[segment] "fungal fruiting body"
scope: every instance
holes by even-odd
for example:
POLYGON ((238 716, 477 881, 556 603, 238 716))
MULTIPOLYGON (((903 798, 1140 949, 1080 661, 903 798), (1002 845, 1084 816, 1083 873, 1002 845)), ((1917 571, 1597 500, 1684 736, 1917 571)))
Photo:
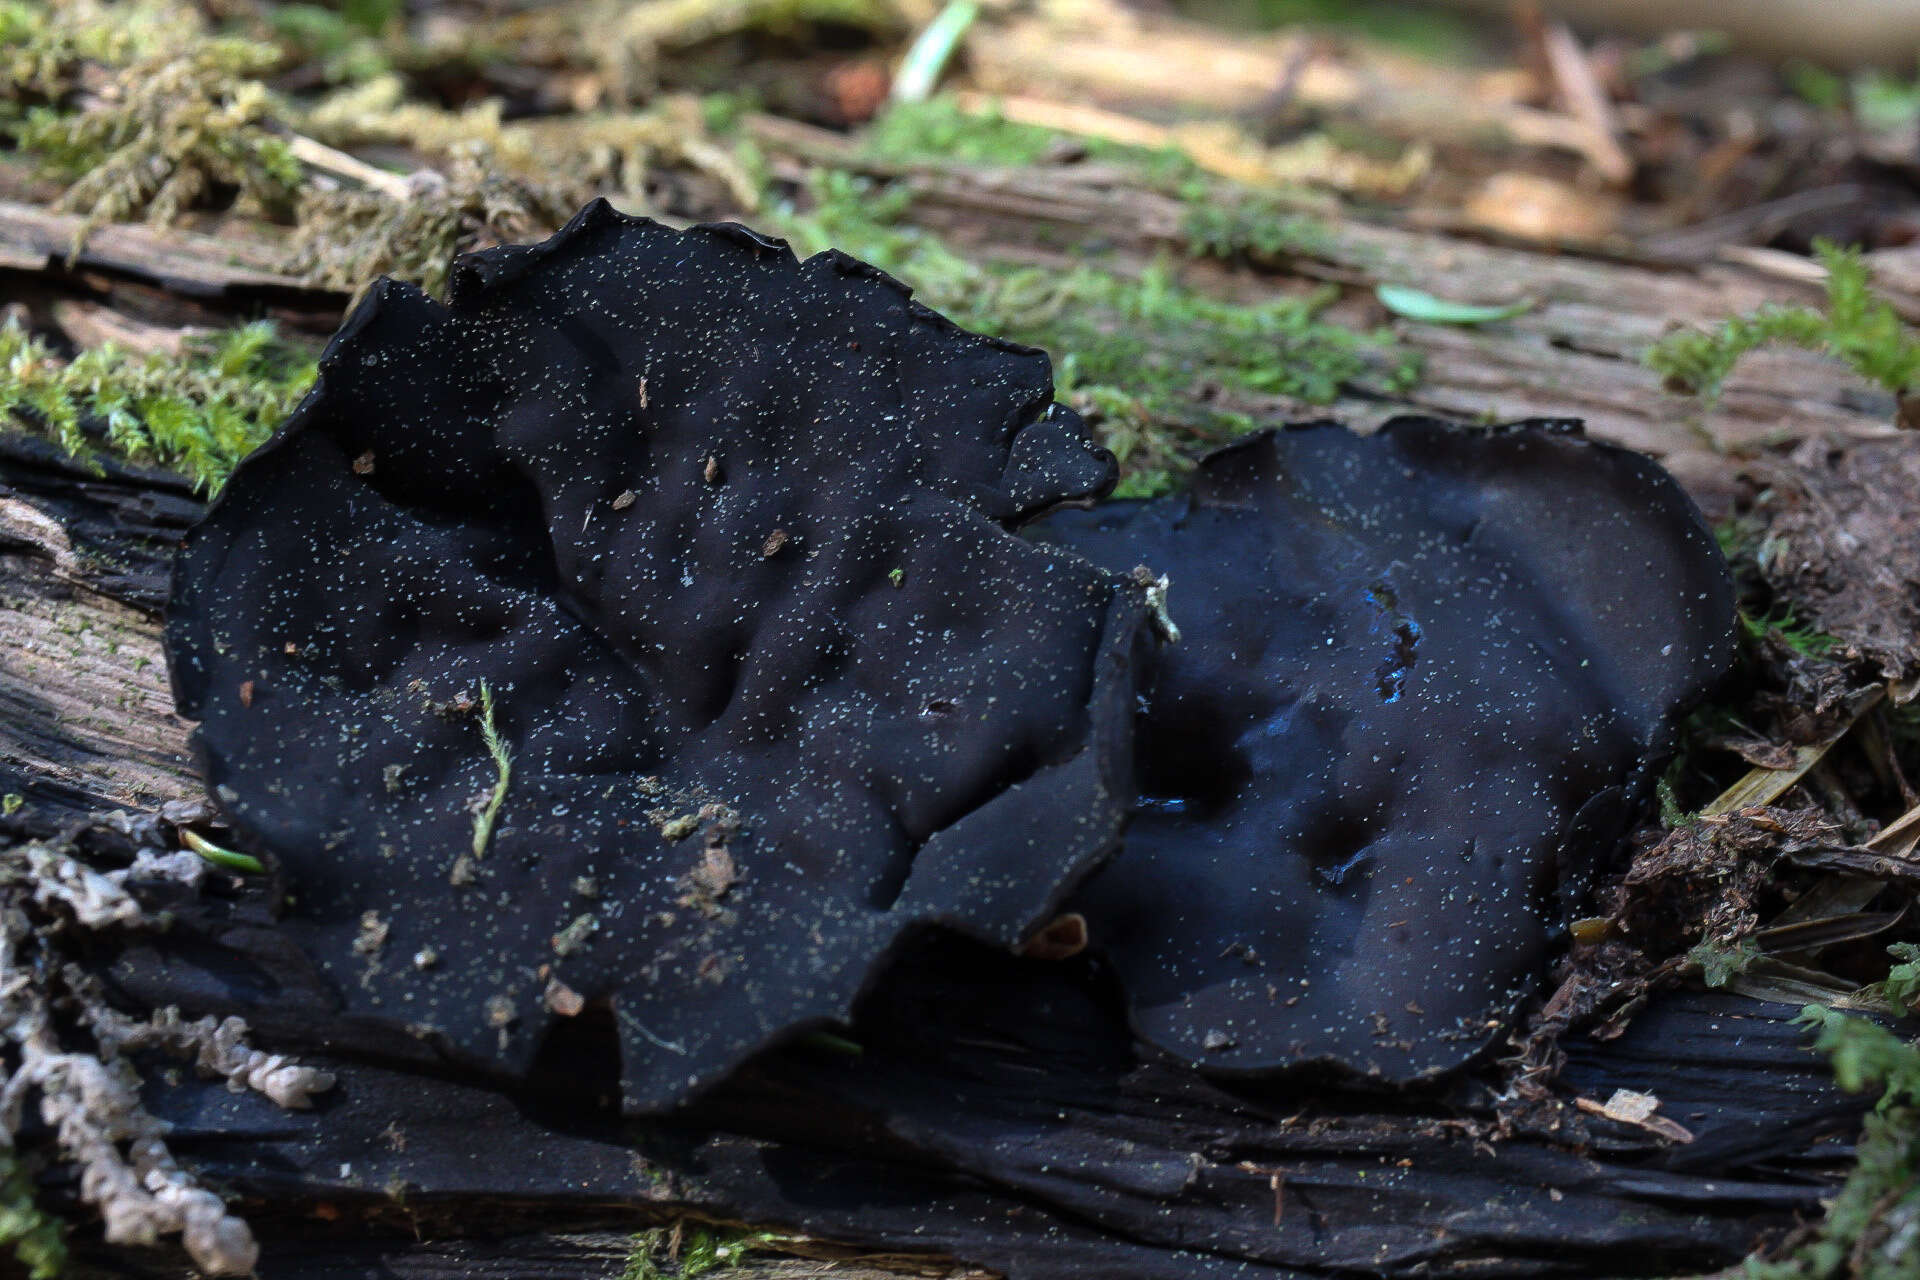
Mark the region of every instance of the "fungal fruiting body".
POLYGON ((332 976, 347 1013, 392 1019, 467 1056, 522 1071, 556 1017, 609 1016, 619 1027, 622 1096, 637 1111, 672 1106, 772 1042, 843 1017, 902 932, 933 923, 1011 947, 1115 844, 1129 800, 1134 660, 1145 626, 1138 590, 1080 557, 1011 534, 1032 513, 1109 490, 1115 464, 1053 396, 1044 354, 956 329, 879 272, 834 253, 798 262, 784 245, 727 225, 679 232, 593 204, 549 242, 462 258, 446 306, 391 281, 375 288, 322 357, 320 382, 278 434, 239 469, 179 558, 167 633, 178 707, 191 718, 209 786, 242 844, 275 855, 291 891, 283 925, 332 976))
POLYGON ((1725 567, 1687 499, 1651 462, 1545 423, 1480 433, 1409 419, 1366 439, 1329 424, 1256 435, 1205 460, 1187 496, 1034 517, 1106 496, 1116 464, 1053 395, 1045 354, 956 329, 880 272, 832 252, 808 260, 734 225, 674 230, 593 204, 550 241, 460 259, 445 306, 391 281, 376 287, 327 349, 316 386, 275 438, 242 464, 178 558, 167 633, 176 697, 226 822, 284 881, 282 926, 331 977, 344 1013, 394 1023, 472 1064, 523 1074, 558 1027, 606 1029, 628 1110, 664 1111, 717 1082, 757 1050, 845 1018, 905 934, 931 925, 1016 948, 1069 908, 1041 953, 1101 948, 1126 986, 1140 1036, 1209 1068, 1257 1075, 1311 1061, 1404 1080, 1459 1066, 1497 1034, 1589 877, 1635 812, 1675 717, 1726 661, 1731 613, 1725 567))
POLYGON ((1401 1082, 1460 1067, 1503 1034, 1602 860, 1636 819, 1676 720, 1725 670, 1733 649, 1731 583, 1714 539, 1685 493, 1649 458, 1586 440, 1566 422, 1533 422, 1477 431, 1406 417, 1365 438, 1329 422, 1257 434, 1205 459, 1186 495, 1051 516, 1035 533, 1121 573, 1138 564, 1170 578, 1169 606, 1183 636, 1153 664, 1136 746, 1142 797, 1122 849, 1071 901, 1126 986, 1138 1035, 1213 1071, 1253 1075, 1311 1063, 1401 1082))

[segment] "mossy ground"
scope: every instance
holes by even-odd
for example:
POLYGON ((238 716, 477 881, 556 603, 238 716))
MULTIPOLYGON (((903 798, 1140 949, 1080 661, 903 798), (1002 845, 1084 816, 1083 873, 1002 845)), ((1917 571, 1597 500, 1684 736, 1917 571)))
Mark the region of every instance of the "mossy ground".
POLYGON ((264 440, 310 386, 315 373, 311 353, 280 342, 270 324, 258 323, 188 341, 180 355, 135 354, 107 344, 64 359, 14 321, 0 327, 0 420, 37 430, 77 457, 103 453, 124 461, 180 471, 204 489, 216 489, 242 457, 264 440))
MULTIPOLYGON (((1228 301, 1183 282, 1178 256, 1128 272, 1090 263, 1063 272, 1013 267, 965 254, 907 218, 909 187, 819 167, 801 185, 774 183, 739 129, 740 95, 645 113, 592 113, 505 125, 497 109, 448 110, 407 97, 395 70, 419 59, 376 4, 335 13, 261 4, 230 31, 183 5, 176 29, 156 24, 171 0, 140 0, 132 36, 109 37, 108 7, 86 0, 40 10, 15 2, 0 9, 11 53, 0 69, 0 130, 48 176, 69 182, 61 201, 96 222, 139 216, 171 223, 205 200, 237 198, 261 216, 293 225, 283 268, 317 284, 357 291, 379 273, 416 281, 438 293, 456 252, 553 229, 592 192, 613 189, 629 207, 650 205, 648 178, 662 162, 718 178, 730 213, 786 235, 802 253, 835 247, 893 273, 963 325, 1044 348, 1054 355, 1060 392, 1086 414, 1124 465, 1123 495, 1165 491, 1197 454, 1256 425, 1248 406, 1275 401, 1326 404, 1358 378, 1397 391, 1418 380, 1419 358, 1384 332, 1360 332, 1322 318, 1338 290, 1252 303, 1228 301), (293 160, 284 138, 303 128, 334 144, 407 142, 423 165, 400 197, 389 181, 343 186, 333 171, 293 160), (310 101, 269 90, 270 73, 318 59, 333 89, 310 101), (125 88, 100 101, 73 90, 89 65, 125 88)), ((13 379, 0 392, 0 411, 77 451, 93 449, 180 469, 213 488, 289 407, 312 374, 299 360, 262 361, 274 347, 258 328, 166 358, 88 351, 69 365, 17 327, 0 340, 13 379)), ((1072 145, 1188 202, 1188 254, 1222 259, 1312 251, 1318 225, 1272 197, 1220 195, 1179 152, 1093 142, 1072 145)), ((864 153, 891 162, 1018 166, 1038 162, 1068 141, 1048 129, 967 114, 939 99, 886 110, 860 136, 864 153)))

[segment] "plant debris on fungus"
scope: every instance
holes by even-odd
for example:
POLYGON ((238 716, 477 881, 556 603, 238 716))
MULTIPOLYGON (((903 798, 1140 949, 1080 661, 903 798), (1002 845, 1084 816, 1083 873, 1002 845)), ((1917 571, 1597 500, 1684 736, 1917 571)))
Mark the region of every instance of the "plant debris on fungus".
POLYGON ((1711 533, 1679 486, 1646 457, 1586 440, 1568 423, 1530 422, 1481 432, 1405 417, 1364 438, 1328 422, 1258 434, 1208 457, 1187 495, 1052 516, 1036 533, 1122 573, 1139 564, 1171 579, 1169 605, 1183 636, 1155 664, 1137 750, 1142 798, 1122 850, 1071 903, 1128 988, 1137 1033, 1209 1069, 1252 1074, 1313 1062, 1400 1082, 1460 1067, 1501 1035, 1519 1000, 1532 988, 1595 870, 1637 817, 1677 718, 1722 674, 1733 654, 1731 581, 1711 533))
POLYGON ((1011 948, 1052 917, 1062 896, 1115 845, 1130 798, 1135 651, 1146 644, 1144 601, 1129 581, 1010 531, 1035 514, 1109 491, 1115 463, 1053 399, 1045 354, 956 329, 880 272, 832 252, 798 262, 785 246, 730 225, 676 231, 593 203, 551 241, 462 258, 445 307, 405 285, 379 284, 322 357, 320 382, 274 439, 241 466, 179 558, 167 633, 178 707, 193 719, 207 781, 243 847, 273 856, 290 892, 284 923, 330 975, 347 1012, 396 1020, 467 1055, 524 1070, 552 1022, 598 1008, 618 1025, 624 1104, 657 1111, 710 1084, 758 1048, 846 1017, 877 966, 910 928, 937 923, 1011 948), (384 956, 434 956, 434 964, 370 963, 354 947, 377 914, 384 956), (579 927, 581 882, 594 884, 593 928, 579 927))

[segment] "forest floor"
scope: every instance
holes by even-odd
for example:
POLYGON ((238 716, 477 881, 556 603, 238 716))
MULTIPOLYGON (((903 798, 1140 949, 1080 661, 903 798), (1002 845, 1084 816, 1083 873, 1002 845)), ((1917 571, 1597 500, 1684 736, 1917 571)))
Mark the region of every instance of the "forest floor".
MULTIPOLYGON (((166 545, 308 387, 320 347, 369 281, 388 273, 441 292, 455 253, 544 237, 593 195, 674 224, 737 219, 810 252, 832 247, 881 266, 957 322, 1049 350, 1059 390, 1123 461, 1123 493, 1164 492, 1209 448, 1261 425, 1328 415, 1367 429, 1406 411, 1476 422, 1578 416, 1592 435, 1660 457, 1715 524, 1741 586, 1740 677, 1694 717, 1649 818, 1504 1068, 1511 1095, 1545 1100, 1573 1039, 1615 1038, 1658 993, 1690 987, 1762 1004, 1806 1006, 1844 1086, 1885 1101, 1821 1190, 1832 1206, 1753 1237, 1754 1275, 1909 1275, 1920 1234, 1920 1053, 1904 1018, 1920 1001, 1920 373, 1920 86, 1893 76, 1759 62, 1700 32, 1645 42, 1577 32, 1535 13, 1488 25, 1387 5, 1254 4, 1204 15, 1104 0, 711 0, 290 4, 256 0, 0 0, 0 850, 60 840, 87 817, 122 808, 192 830, 199 788, 159 655, 166 545)), ((670 1228, 643 1239, 598 1235, 553 1266, 658 1274, 694 1244, 731 1264, 788 1236, 670 1228)), ((0 1145, 0 1238, 46 1244, 24 1165, 0 1145)), ((1599 1101, 1600 1120, 1662 1138, 1660 1127, 1599 1101)))

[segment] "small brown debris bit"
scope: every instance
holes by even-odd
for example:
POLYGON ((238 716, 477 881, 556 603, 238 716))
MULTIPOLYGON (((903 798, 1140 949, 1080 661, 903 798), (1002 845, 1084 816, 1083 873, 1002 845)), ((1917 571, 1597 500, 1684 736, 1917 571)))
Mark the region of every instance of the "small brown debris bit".
POLYGON ((453 697, 445 701, 435 701, 430 703, 430 708, 434 713, 451 717, 457 717, 471 714, 480 705, 469 690, 463 689, 453 697))
POLYGON ((642 376, 638 382, 638 405, 643 410, 649 407, 648 377, 642 376))
POLYGON ((560 1016, 570 1018, 578 1015, 584 1007, 585 1002, 583 997, 556 977, 549 980, 544 992, 544 1001, 549 1010, 560 1016))
POLYGON ((704 840, 708 847, 724 846, 740 829, 740 818, 736 811, 722 803, 706 803, 698 812, 698 818, 705 825, 704 840))
POLYGON ((1574 941, 1579 944, 1594 944, 1605 940, 1612 933, 1613 921, 1607 916, 1592 916, 1575 920, 1570 927, 1570 932, 1574 941))
POLYGON ((1220 1052, 1233 1048, 1237 1042, 1232 1036, 1222 1030, 1215 1028, 1206 1032, 1202 1042, 1202 1047, 1205 1052, 1220 1052))
POLYGON ((298 656, 300 652, 300 647, 296 642, 288 641, 283 646, 283 653, 288 656, 298 656))
POLYGON ((788 532, 783 528, 775 528, 767 537, 762 547, 762 558, 771 558, 778 554, 791 540, 788 532))
POLYGON ((586 913, 578 916, 551 938, 551 944, 556 954, 564 957, 584 946, 599 927, 597 919, 592 913, 586 913))
POLYGON ((600 895, 600 889, 597 881, 594 877, 582 875, 575 878, 571 886, 572 892, 577 896, 589 899, 597 899, 600 895))
POLYGON ((251 708, 255 689, 255 682, 251 680, 241 682, 239 689, 239 697, 241 704, 244 708, 251 708))
POLYGON ((700 981, 714 985, 722 984, 729 975, 733 966, 730 958, 718 953, 712 953, 703 958, 696 968, 696 976, 700 981))
POLYGON ((1574 1101, 1579 1110, 1620 1123, 1639 1127, 1675 1143, 1691 1143, 1694 1139, 1693 1133, 1672 1119, 1656 1114, 1661 1102, 1655 1095, 1625 1089, 1617 1089, 1604 1104, 1585 1097, 1576 1097, 1574 1101))
POLYGON ((670 843, 676 843, 691 835, 698 827, 701 822, 697 813, 675 815, 668 810, 656 810, 649 814, 663 838, 670 843))
POLYGON ((354 954, 369 957, 376 955, 384 945, 390 933, 390 924, 381 920, 377 911, 369 909, 361 915, 359 933, 352 947, 354 954))
POLYGON ((1025 957, 1042 960, 1063 960, 1080 954, 1089 944, 1089 932, 1085 917, 1076 911, 1059 915, 1030 937, 1022 946, 1020 952, 1025 957))
POLYGON ((367 450, 354 459, 351 465, 354 473, 361 476, 369 475, 373 472, 375 464, 375 456, 372 450, 367 450))
POLYGON ((624 490, 613 498, 610 504, 612 509, 616 511, 623 511, 631 507, 636 500, 637 496, 635 492, 630 490, 624 490))
POLYGON ((701 859, 686 876, 687 883, 693 890, 712 900, 723 898, 739 878, 733 858, 724 846, 709 846, 703 850, 701 859))
POLYGON ((709 454, 705 460, 703 471, 703 480, 709 484, 716 484, 721 482, 724 477, 723 469, 717 455, 709 454))

